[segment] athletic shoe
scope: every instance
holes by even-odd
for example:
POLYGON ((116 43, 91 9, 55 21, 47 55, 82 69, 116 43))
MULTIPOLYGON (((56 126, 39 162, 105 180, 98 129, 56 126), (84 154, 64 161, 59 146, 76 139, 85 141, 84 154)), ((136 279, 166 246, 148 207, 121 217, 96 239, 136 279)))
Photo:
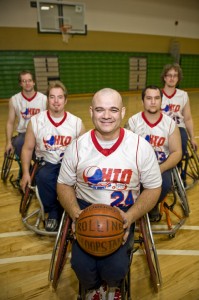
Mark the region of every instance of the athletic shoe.
POLYGON ((98 290, 90 290, 92 291, 88 291, 86 294, 86 298, 84 299, 89 300, 101 300, 101 298, 100 291, 98 290))
POLYGON ((103 284, 100 288, 101 300, 106 300, 107 299, 106 295, 107 297, 107 285, 105 284, 103 284))
POLYGON ((108 300, 121 300, 121 293, 119 288, 115 288, 114 286, 114 288, 110 288, 108 294, 108 300))

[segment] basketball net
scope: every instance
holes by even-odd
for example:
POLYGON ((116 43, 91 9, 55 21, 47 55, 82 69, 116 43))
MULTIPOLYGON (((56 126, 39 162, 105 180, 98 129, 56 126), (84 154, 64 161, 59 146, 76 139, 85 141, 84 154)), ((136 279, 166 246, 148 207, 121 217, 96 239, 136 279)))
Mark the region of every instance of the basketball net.
POLYGON ((60 28, 62 35, 62 40, 64 43, 68 43, 69 39, 71 36, 68 32, 69 32, 69 31, 72 27, 73 26, 66 24, 68 25, 64 25, 60 28))

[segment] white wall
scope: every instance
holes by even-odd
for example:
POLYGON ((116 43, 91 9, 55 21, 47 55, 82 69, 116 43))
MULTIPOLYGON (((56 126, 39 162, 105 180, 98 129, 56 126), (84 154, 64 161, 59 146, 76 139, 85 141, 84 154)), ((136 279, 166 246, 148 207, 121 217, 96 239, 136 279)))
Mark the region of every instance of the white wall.
MULTIPOLYGON (((94 31, 103 31, 133 33, 182 37, 199 39, 199 0, 79 0, 77 1, 69 0, 74 3, 78 2, 85 3, 86 7, 85 20, 89 30, 94 31), (180 22, 176 27, 175 21, 180 22)), ((17 27, 36 28, 37 18, 37 8, 30 8, 30 0, 0 0, 0 27, 17 27)))

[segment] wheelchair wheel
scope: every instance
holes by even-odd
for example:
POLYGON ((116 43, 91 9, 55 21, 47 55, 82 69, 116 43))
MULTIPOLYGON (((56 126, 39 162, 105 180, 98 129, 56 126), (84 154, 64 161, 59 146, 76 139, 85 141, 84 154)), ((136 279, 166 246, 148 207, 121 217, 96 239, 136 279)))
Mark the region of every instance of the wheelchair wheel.
POLYGON ((35 174, 38 167, 39 163, 40 162, 36 161, 33 166, 31 172, 31 177, 30 175, 31 183, 31 187, 27 186, 23 195, 21 199, 20 205, 20 209, 19 210, 22 215, 22 217, 24 217, 28 209, 32 199, 35 193, 35 192, 32 186, 36 185, 35 184, 35 174))
POLYGON ((139 240, 143 243, 142 247, 146 256, 147 261, 150 273, 151 279, 153 286, 155 292, 158 293, 160 287, 162 282, 160 269, 159 262, 152 233, 150 223, 148 216, 148 215, 144 216, 140 219, 139 227, 140 225, 140 233, 141 235, 139 240))
POLYGON ((131 283, 130 268, 125 278, 122 283, 121 288, 121 300, 131 300, 131 293, 130 289, 131 287, 131 283))
POLYGON ((54 247, 53 249, 51 261, 49 273, 49 280, 52 284, 52 286, 55 290, 57 287, 58 281, 67 259, 67 251, 68 245, 71 241, 73 238, 71 230, 71 220, 64 212, 62 216, 62 218, 59 229, 57 235, 54 247))
POLYGON ((186 188, 188 189, 189 188, 197 181, 198 181, 199 177, 199 160, 197 155, 195 151, 193 149, 190 140, 188 140, 187 147, 187 161, 186 176, 187 184, 186 188))
POLYGON ((188 201, 186 193, 181 177, 177 168, 176 166, 172 171, 173 173, 174 192, 179 196, 179 199, 181 203, 183 211, 185 216, 188 217, 190 212, 188 201))
POLYGON ((9 154, 5 153, 4 155, 4 159, 1 172, 1 179, 5 182, 7 180, 8 176, 9 175, 13 160, 14 160, 14 154, 15 156, 14 152, 10 152, 9 154))

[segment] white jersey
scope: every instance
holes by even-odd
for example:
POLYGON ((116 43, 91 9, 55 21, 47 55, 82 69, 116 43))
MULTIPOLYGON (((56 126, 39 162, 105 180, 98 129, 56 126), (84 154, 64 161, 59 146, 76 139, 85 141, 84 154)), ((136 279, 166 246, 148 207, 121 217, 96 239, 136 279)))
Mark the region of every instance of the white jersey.
POLYGON ((17 94, 13 96, 12 96, 11 100, 15 110, 16 115, 18 120, 18 124, 16 130, 20 133, 26 132, 27 126, 29 121, 32 116, 42 111, 46 110, 47 97, 43 94, 39 92, 35 92, 34 96, 33 97, 29 99, 25 97, 22 92, 21 92, 17 94))
POLYGON ((142 183, 144 188, 150 189, 160 187, 162 182, 159 166, 152 147, 141 137, 126 129, 121 128, 119 138, 110 149, 103 149, 98 142, 95 135, 95 130, 91 130, 72 142, 66 150, 64 156, 58 179, 58 183, 66 184, 70 186, 75 186, 76 193, 76 197, 90 203, 101 203, 115 206, 128 206, 134 204, 140 193, 140 183, 142 183))
POLYGON ((176 125, 174 121, 168 116, 161 114, 159 119, 156 123, 152 124, 147 120, 144 114, 144 112, 140 112, 137 114, 132 116, 128 121, 129 129, 141 136, 151 144, 154 150, 159 163, 161 163, 166 160, 166 159, 169 155, 169 136, 174 132, 176 125))
POLYGON ((52 119, 48 111, 44 111, 32 117, 31 120, 33 130, 36 141, 36 145, 35 149, 36 157, 42 157, 46 161, 55 164, 60 163, 63 157, 65 149, 71 142, 71 141, 79 136, 82 126, 82 120, 79 118, 68 112, 65 112, 63 118, 57 123, 52 119))
POLYGON ((176 89, 173 95, 169 96, 163 91, 162 106, 161 104, 162 112, 164 113, 171 117, 175 122, 178 127, 181 127, 186 128, 184 121, 184 117, 182 113, 183 111, 183 109, 188 101, 189 101, 187 92, 184 91, 179 89, 176 89))

